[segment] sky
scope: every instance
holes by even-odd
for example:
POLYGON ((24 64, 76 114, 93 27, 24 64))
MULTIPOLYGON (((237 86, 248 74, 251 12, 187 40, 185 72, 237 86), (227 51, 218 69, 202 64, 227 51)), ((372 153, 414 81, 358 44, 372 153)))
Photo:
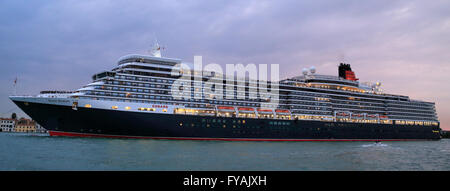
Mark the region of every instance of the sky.
POLYGON ((315 66, 319 74, 337 75, 338 62, 350 63, 360 81, 381 82, 385 93, 407 95, 414 99, 435 102, 442 129, 450 130, 450 16, 450 0, 421 1, 411 0, 365 0, 303 0, 272 1, 258 0, 233 0, 215 1, 207 0, 159 1, 137 0, 133 1, 117 0, 54 0, 29 1, 23 0, 0 0, 0 117, 10 116, 11 112, 17 112, 21 116, 25 115, 7 97, 14 93, 13 82, 17 76, 17 95, 36 95, 42 90, 75 90, 90 82, 93 74, 114 68, 119 57, 130 53, 146 54, 156 39, 164 46, 163 56, 192 62, 195 55, 203 56, 203 63, 231 64, 280 64, 280 79, 300 75, 303 68, 315 66))

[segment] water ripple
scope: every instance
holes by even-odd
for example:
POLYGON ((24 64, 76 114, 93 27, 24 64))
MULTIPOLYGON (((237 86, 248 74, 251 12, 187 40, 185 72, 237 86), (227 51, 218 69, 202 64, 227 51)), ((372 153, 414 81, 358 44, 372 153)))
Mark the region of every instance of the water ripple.
POLYGON ((150 140, 75 138, 53 137, 37 135, 10 133, 0 133, 0 170, 289 170, 390 170, 394 171, 403 170, 450 170, 450 140, 430 141, 384 142, 376 143, 354 142, 237 142, 213 141, 184 141, 150 140))

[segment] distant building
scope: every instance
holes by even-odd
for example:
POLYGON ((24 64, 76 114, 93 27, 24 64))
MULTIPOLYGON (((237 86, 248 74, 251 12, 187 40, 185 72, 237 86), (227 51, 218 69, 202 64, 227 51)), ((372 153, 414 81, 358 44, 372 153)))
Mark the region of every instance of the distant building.
POLYGON ((9 118, 0 118, 0 132, 16 132, 35 133, 45 133, 49 132, 35 121, 30 119, 22 118, 18 119, 20 120, 9 118))
POLYGON ((17 132, 36 132, 36 122, 29 119, 24 118, 20 118, 17 122, 16 126, 14 131, 17 132))
POLYGON ((35 123, 36 125, 36 133, 47 133, 47 130, 37 123, 35 123))
POLYGON ((15 128, 16 122, 17 120, 16 119, 8 118, 0 118, 0 130, 3 132, 13 132, 15 128))

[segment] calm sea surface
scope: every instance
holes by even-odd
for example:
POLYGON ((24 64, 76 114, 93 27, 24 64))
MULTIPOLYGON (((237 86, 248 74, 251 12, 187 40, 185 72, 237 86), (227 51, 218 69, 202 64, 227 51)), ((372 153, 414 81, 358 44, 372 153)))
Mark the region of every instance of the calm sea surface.
POLYGON ((0 133, 0 170, 265 170, 292 170, 296 171, 307 170, 450 170, 450 139, 444 139, 440 141, 383 142, 378 144, 370 142, 241 142, 207 141, 150 140, 88 138, 69 138, 13 133, 0 133))

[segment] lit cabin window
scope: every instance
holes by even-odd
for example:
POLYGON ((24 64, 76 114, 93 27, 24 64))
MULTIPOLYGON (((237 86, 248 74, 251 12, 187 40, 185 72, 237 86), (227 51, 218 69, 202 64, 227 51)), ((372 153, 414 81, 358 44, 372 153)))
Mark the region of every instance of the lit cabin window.
POLYGON ((130 110, 132 108, 128 106, 125 107, 126 110, 130 110))
POLYGON ((164 109, 161 111, 166 112, 167 112, 167 109, 164 109))
POLYGON ((85 107, 87 108, 91 108, 92 106, 90 104, 86 104, 85 107))
POLYGON ((146 108, 147 111, 155 111, 155 109, 153 108, 146 108))
POLYGON ((110 108, 114 109, 118 109, 118 106, 113 106, 110 108))

